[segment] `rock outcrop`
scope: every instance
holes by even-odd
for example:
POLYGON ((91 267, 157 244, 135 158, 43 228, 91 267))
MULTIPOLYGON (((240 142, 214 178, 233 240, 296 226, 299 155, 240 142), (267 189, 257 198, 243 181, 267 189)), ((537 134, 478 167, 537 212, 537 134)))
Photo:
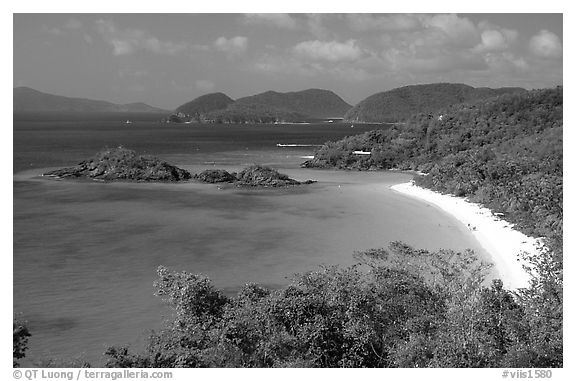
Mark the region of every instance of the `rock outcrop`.
POLYGON ((232 183, 237 181, 237 178, 232 174, 224 170, 220 169, 210 169, 202 172, 198 174, 193 175, 193 178, 200 181, 208 183, 232 183))
POLYGON ((230 173, 224 170, 218 169, 214 169, 206 170, 193 176, 194 179, 204 182, 211 183, 228 183, 243 187, 284 187, 315 183, 311 180, 300 182, 289 177, 271 168, 258 165, 254 165, 244 169, 238 173, 230 173))
POLYGON ((237 174, 238 181, 236 185, 247 186, 281 187, 297 185, 301 184, 299 181, 292 179, 286 175, 280 173, 272 168, 256 165, 246 168, 237 174))
POLYGON ((62 178, 84 178, 109 181, 121 180, 128 181, 165 182, 174 182, 187 180, 191 178, 191 174, 187 171, 150 156, 143 156, 137 155, 134 151, 119 146, 118 148, 106 149, 98 153, 93 157, 80 163, 76 167, 65 168, 45 173, 44 176, 50 176, 62 178))

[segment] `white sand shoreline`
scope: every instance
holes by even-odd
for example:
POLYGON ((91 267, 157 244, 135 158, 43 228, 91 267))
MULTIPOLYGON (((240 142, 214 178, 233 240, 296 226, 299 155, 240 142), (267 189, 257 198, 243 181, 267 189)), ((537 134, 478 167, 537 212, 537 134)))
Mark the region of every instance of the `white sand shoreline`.
POLYGON ((470 202, 463 198, 438 193, 431 190, 416 186, 410 182, 391 186, 392 190, 421 200, 434 205, 457 219, 470 229, 474 236, 490 257, 503 282, 505 288, 509 289, 524 288, 528 287, 530 276, 523 268, 523 263, 518 256, 521 252, 537 253, 541 241, 513 229, 513 225, 497 217, 487 208, 475 203, 470 202))

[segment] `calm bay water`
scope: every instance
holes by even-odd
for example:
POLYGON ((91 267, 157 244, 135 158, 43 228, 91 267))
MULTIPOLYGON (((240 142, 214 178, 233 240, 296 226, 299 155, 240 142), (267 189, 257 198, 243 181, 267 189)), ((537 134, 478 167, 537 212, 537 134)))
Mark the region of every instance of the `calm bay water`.
POLYGON ((255 125, 162 125, 152 117, 131 116, 135 123, 125 125, 122 118, 92 119, 29 116, 14 121, 14 310, 28 320, 32 334, 27 365, 43 357, 70 358, 79 355, 97 365, 102 364, 101 355, 108 345, 127 344, 140 349, 149 329, 158 329, 170 312, 154 294, 155 269, 160 266, 208 275, 216 285, 231 293, 249 281, 277 287, 287 283, 291 274, 315 269, 320 264, 353 264, 353 251, 386 246, 391 240, 401 240, 418 247, 429 248, 480 249, 468 230, 452 218, 432 207, 391 191, 388 186, 409 180, 412 175, 400 173, 366 173, 307 170, 298 167, 302 157, 313 153, 313 145, 383 126, 351 126, 342 124, 280 125, 271 126, 255 125), (214 166, 235 170, 252 163, 269 164, 297 179, 317 179, 318 183, 303 188, 272 190, 250 190, 191 183, 176 184, 99 183, 49 180, 38 176, 47 168, 73 165, 104 147, 120 145, 154 155, 195 172, 214 166), (276 143, 306 145, 302 147, 278 148, 276 143))
POLYGON ((389 125, 367 125, 357 124, 351 129, 350 124, 330 123, 323 123, 295 125, 266 125, 166 124, 158 122, 164 115, 133 114, 117 115, 64 115, 40 113, 34 114, 16 115, 14 119, 14 172, 35 168, 68 166, 93 155, 98 151, 106 147, 124 146, 135 150, 141 154, 150 154, 184 165, 226 160, 232 164, 264 159, 261 155, 263 151, 295 166, 302 161, 300 155, 312 154, 313 147, 277 147, 276 144, 320 145, 329 140, 337 140, 345 136, 357 134, 377 128, 389 129, 389 125), (135 123, 129 124, 124 123, 129 119, 135 123))

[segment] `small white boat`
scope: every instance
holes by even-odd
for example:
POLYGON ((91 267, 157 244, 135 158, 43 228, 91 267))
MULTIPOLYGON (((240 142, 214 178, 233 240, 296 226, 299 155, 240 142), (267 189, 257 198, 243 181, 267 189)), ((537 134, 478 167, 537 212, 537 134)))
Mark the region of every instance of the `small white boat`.
POLYGON ((285 144, 277 143, 276 146, 279 147, 319 147, 322 145, 308 144, 285 144))

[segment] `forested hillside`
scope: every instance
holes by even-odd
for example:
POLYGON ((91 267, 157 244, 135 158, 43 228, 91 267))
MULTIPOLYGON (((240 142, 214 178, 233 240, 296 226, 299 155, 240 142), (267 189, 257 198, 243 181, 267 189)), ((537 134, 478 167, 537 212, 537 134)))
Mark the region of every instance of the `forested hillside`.
POLYGON ((450 105, 484 99, 507 93, 526 92, 521 88, 502 88, 498 89, 484 88, 476 88, 463 84, 441 83, 412 85, 374 94, 363 100, 347 112, 344 119, 351 122, 381 122, 390 123, 403 121, 410 116, 416 113, 430 113, 450 105))
POLYGON ((319 89, 308 89, 303 91, 282 93, 273 91, 269 91, 259 94, 238 99, 236 104, 246 106, 259 105, 300 114, 315 118, 335 118, 342 117, 352 106, 348 104, 332 91, 319 89))
POLYGON ((562 232, 562 88, 556 88, 502 96, 468 105, 456 105, 434 114, 418 114, 410 118, 407 124, 354 136, 335 142, 328 142, 315 153, 315 158, 304 163, 305 167, 360 169, 389 169, 393 168, 418 170, 429 174, 416 178, 417 183, 441 192, 470 197, 474 201, 480 202, 498 212, 506 213, 511 222, 517 223, 530 234, 547 236, 562 232), (354 151, 370 151, 371 155, 355 155, 354 151))
POLYGON ((206 118, 216 123, 230 123, 234 124, 245 123, 264 123, 287 122, 301 122, 306 120, 309 116, 285 109, 275 107, 256 103, 254 104, 249 103, 245 104, 236 102, 230 105, 226 109, 216 110, 207 114, 206 118))
POLYGON ((224 109, 235 101, 223 93, 213 93, 211 94, 207 94, 199 97, 178 107, 175 111, 176 116, 181 115, 181 118, 197 121, 201 121, 205 119, 207 113, 217 110, 224 109))

